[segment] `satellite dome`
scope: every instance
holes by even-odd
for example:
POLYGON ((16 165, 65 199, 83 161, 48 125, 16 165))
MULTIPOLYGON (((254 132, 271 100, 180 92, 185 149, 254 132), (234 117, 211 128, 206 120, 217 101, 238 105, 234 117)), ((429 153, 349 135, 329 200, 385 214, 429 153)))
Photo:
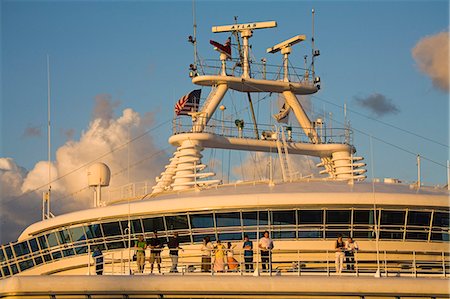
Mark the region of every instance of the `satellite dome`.
POLYGON ((91 186, 109 186, 110 178, 111 173, 109 168, 106 164, 99 162, 97 162, 89 166, 87 175, 88 177, 88 185, 91 186))

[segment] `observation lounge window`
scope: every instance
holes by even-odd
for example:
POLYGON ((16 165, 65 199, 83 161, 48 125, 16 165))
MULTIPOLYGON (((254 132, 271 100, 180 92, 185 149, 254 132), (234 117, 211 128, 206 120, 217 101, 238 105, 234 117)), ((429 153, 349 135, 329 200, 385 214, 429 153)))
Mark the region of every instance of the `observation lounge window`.
POLYGON ((26 241, 23 242, 19 243, 18 243, 13 246, 15 253, 16 257, 19 257, 27 254, 31 252, 30 251, 28 245, 26 241))
POLYGON ((115 241, 117 242, 112 242, 106 243, 106 245, 109 251, 110 250, 122 248, 126 248, 125 243, 122 241, 115 241))
POLYGON ((6 259, 5 260, 5 255, 1 247, 0 248, 0 262, 4 262, 6 259))
POLYGON ((69 243, 71 242, 69 234, 67 230, 61 230, 63 231, 59 231, 56 233, 58 237, 60 244, 64 244, 69 243))
POLYGON ((80 227, 73 227, 69 229, 69 232, 72 238, 73 242, 76 242, 86 240, 86 236, 84 232, 84 230, 82 226, 78 226, 80 227))
POLYGON ((239 241, 243 239, 242 234, 243 233, 219 233, 218 236, 219 240, 224 241, 234 241, 239 240, 239 241))
POLYGON ((33 267, 34 265, 33 260, 30 259, 30 260, 23 261, 19 263, 19 265, 20 271, 24 271, 25 270, 33 267))
POLYGON ((296 225, 296 217, 294 209, 289 211, 273 211, 272 214, 272 225, 296 225))
POLYGON ((446 212, 436 212, 434 213, 433 222, 433 227, 439 227, 446 228, 450 228, 450 214, 446 212))
POLYGON ((92 224, 94 225, 89 225, 85 227, 86 229, 86 234, 88 238, 88 239, 92 239, 101 238, 102 237, 102 233, 99 224, 92 224))
POLYGON ((42 250, 43 249, 49 248, 48 247, 48 243, 45 237, 46 236, 39 236, 38 238, 39 244, 42 250))
POLYGON ((246 226, 267 226, 269 225, 269 221, 268 212, 266 211, 255 211, 253 212, 242 212, 243 225, 246 226))
POLYGON ((216 213, 216 226, 219 227, 241 226, 240 213, 238 212, 230 212, 228 213, 216 213))
POLYGON ((56 234, 54 233, 50 233, 46 235, 48 243, 50 247, 55 247, 59 245, 57 239, 56 234))
POLYGON ((191 214, 189 215, 191 226, 193 229, 198 228, 214 228, 214 225, 213 214, 191 214))
POLYGON ((323 210, 299 210, 298 213, 298 219, 299 225, 308 224, 323 224, 323 210))
POLYGON ((204 238, 204 237, 209 236, 211 242, 212 242, 216 241, 216 237, 215 234, 199 234, 195 235, 194 233, 193 238, 193 242, 196 243, 202 243, 204 238))
POLYGON ((326 223, 329 224, 345 224, 349 225, 350 224, 351 212, 350 210, 327 210, 326 213, 326 223))
POLYGON ((147 232, 160 231, 165 230, 164 227, 163 217, 156 217, 154 218, 147 218, 142 220, 144 228, 144 231, 147 232))
POLYGON ((15 258, 14 257, 14 254, 13 253, 10 245, 8 245, 4 247, 6 256, 8 260, 11 259, 15 258))
MULTIPOLYGON (((131 232, 131 234, 141 234, 143 233, 143 229, 141 224, 141 220, 139 219, 132 219, 134 220, 130 220, 131 232)), ((128 225, 128 220, 124 220, 126 221, 121 221, 122 231, 123 229, 123 234, 126 235, 128 234, 128 229, 127 231, 128 225)))
MULTIPOLYGON (((361 225, 368 224, 372 225, 375 223, 374 214, 374 210, 354 210, 353 213, 353 224, 356 225, 361 225)), ((380 214, 378 213, 377 213, 378 215, 380 214)))
POLYGON ((174 216, 166 216, 165 218, 166 220, 167 230, 174 230, 189 229, 189 225, 187 217, 187 215, 178 215, 174 216))
POLYGON ((39 247, 37 241, 37 239, 35 238, 31 239, 30 238, 29 243, 30 247, 32 252, 36 252, 39 251, 39 247))
POLYGON ((405 221, 405 211, 397 211, 383 210, 381 214, 381 219, 380 223, 382 226, 385 225, 390 225, 403 226, 405 221))
POLYGON ((118 222, 110 222, 108 223, 102 223, 102 229, 105 237, 116 236, 121 236, 122 234, 120 226, 118 222))
POLYGON ((448 242, 450 241, 449 230, 450 214, 447 212, 435 212, 433 216, 433 226, 432 228, 433 230, 431 234, 431 240, 434 241, 443 241, 448 242))
POLYGON ((408 211, 408 215, 407 224, 413 226, 424 226, 429 227, 430 224, 431 212, 413 211, 408 211))

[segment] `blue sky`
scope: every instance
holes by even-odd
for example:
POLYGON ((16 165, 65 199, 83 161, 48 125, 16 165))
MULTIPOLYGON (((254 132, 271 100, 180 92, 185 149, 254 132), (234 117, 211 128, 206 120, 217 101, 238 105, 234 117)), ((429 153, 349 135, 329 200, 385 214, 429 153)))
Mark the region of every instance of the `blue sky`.
MULTIPOLYGON (((154 116, 153 125, 169 120, 173 117, 173 105, 180 96, 195 88, 189 80, 187 67, 192 61, 192 47, 186 40, 192 32, 192 1, 2 1, 1 64, 1 157, 10 157, 19 165, 30 171, 37 162, 47 158, 47 98, 46 55, 50 55, 52 95, 52 156, 69 139, 78 140, 91 121, 97 95, 109 95, 112 101, 118 103, 114 114, 119 115, 123 109, 129 107, 142 114, 152 112, 154 116)), ((316 70, 322 81, 322 90, 311 100, 315 109, 331 111, 336 119, 336 126, 343 121, 342 109, 329 103, 341 106, 347 102, 351 124, 361 131, 445 165, 448 158, 449 99, 448 92, 436 88, 429 77, 419 70, 412 56, 412 50, 421 39, 449 30, 449 1, 245 1, 197 1, 196 6, 198 29, 199 54, 205 58, 218 58, 209 43, 209 39, 224 41, 227 36, 211 33, 211 26, 234 23, 233 16, 239 16, 239 22, 275 20, 279 23, 276 29, 256 31, 251 41, 254 45, 254 54, 256 58, 268 57, 275 63, 280 63, 280 56, 270 57, 263 53, 267 47, 298 34, 311 36, 311 8, 316 9, 316 46, 322 52, 316 63, 316 70), (381 116, 374 115, 373 111, 358 104, 356 98, 364 99, 375 94, 381 95, 397 108, 397 113, 388 113, 381 116), (436 141, 444 146, 410 135, 351 112, 356 111, 436 141)), ((370 175, 373 167, 374 177, 396 177, 409 181, 416 180, 415 156, 373 139, 374 168, 371 163, 370 139, 367 135, 355 133, 354 139, 359 155, 365 156, 370 175)), ((446 184, 446 168, 424 160, 423 165, 423 181, 435 184, 446 184)), ((168 124, 151 133, 157 148, 165 148, 172 127, 168 124)), ((292 63, 302 66, 304 51, 310 51, 309 43, 295 48, 291 58, 292 63)))

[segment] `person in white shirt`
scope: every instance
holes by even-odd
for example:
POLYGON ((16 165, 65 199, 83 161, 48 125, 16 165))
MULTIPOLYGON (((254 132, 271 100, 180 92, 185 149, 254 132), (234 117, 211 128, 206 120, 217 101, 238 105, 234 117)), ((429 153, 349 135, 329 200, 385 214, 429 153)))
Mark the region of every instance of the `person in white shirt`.
POLYGON ((335 263, 336 273, 339 274, 341 273, 343 269, 343 265, 345 248, 345 243, 342 238, 342 236, 343 235, 339 234, 337 239, 335 242, 335 263))
POLYGON ((355 260, 354 256, 355 254, 359 249, 357 242, 352 239, 352 237, 348 237, 347 241, 345 243, 345 250, 346 264, 347 270, 354 270, 355 260))
POLYGON ((264 231, 264 236, 260 239, 259 243, 259 247, 261 251, 261 256, 262 268, 263 272, 271 272, 272 268, 271 264, 272 262, 272 250, 274 246, 273 243, 272 239, 271 239, 268 231, 264 231))
POLYGON ((202 255, 201 266, 202 272, 211 272, 211 256, 212 252, 214 249, 214 247, 210 241, 210 240, 209 236, 205 236, 203 240, 203 241, 201 249, 202 255))

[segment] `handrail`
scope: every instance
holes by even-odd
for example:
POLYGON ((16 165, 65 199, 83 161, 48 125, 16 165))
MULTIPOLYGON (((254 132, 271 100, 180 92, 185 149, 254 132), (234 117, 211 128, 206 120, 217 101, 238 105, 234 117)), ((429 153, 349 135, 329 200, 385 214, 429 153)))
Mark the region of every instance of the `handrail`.
MULTIPOLYGON (((336 273, 334 266, 334 254, 328 250, 300 250, 276 249, 272 250, 269 269, 265 272, 261 266, 263 262, 259 262, 258 272, 246 270, 243 250, 233 250, 233 257, 238 265, 237 269, 230 269, 227 265, 227 250, 224 251, 223 260, 223 270, 217 268, 213 250, 210 267, 211 271, 202 272, 202 256, 199 249, 185 249, 179 252, 178 266, 177 270, 180 275, 198 274, 211 275, 295 275, 299 276, 306 275, 317 275, 332 276, 336 275, 355 276, 374 276, 377 270, 377 265, 375 251, 364 251, 356 252, 354 256, 354 269, 349 267, 353 262, 347 259, 342 273, 336 273)), ((384 251, 383 260, 384 268, 380 276, 389 277, 407 276, 412 277, 448 277, 446 272, 450 267, 450 252, 439 252, 435 253, 412 251, 384 251)), ((147 250, 145 264, 143 273, 138 273, 136 261, 131 262, 131 268, 128 268, 128 260, 122 252, 110 252, 104 255, 104 275, 126 275, 130 274, 141 275, 150 274, 149 267, 149 250, 147 250)), ((162 254, 161 274, 169 274, 172 265, 170 257, 166 249, 162 254)), ((261 258, 261 250, 254 250, 252 267, 256 270, 257 263, 261 258)), ((153 273, 159 274, 155 265, 153 273)), ((91 264, 92 259, 90 256, 87 265, 91 264)))

